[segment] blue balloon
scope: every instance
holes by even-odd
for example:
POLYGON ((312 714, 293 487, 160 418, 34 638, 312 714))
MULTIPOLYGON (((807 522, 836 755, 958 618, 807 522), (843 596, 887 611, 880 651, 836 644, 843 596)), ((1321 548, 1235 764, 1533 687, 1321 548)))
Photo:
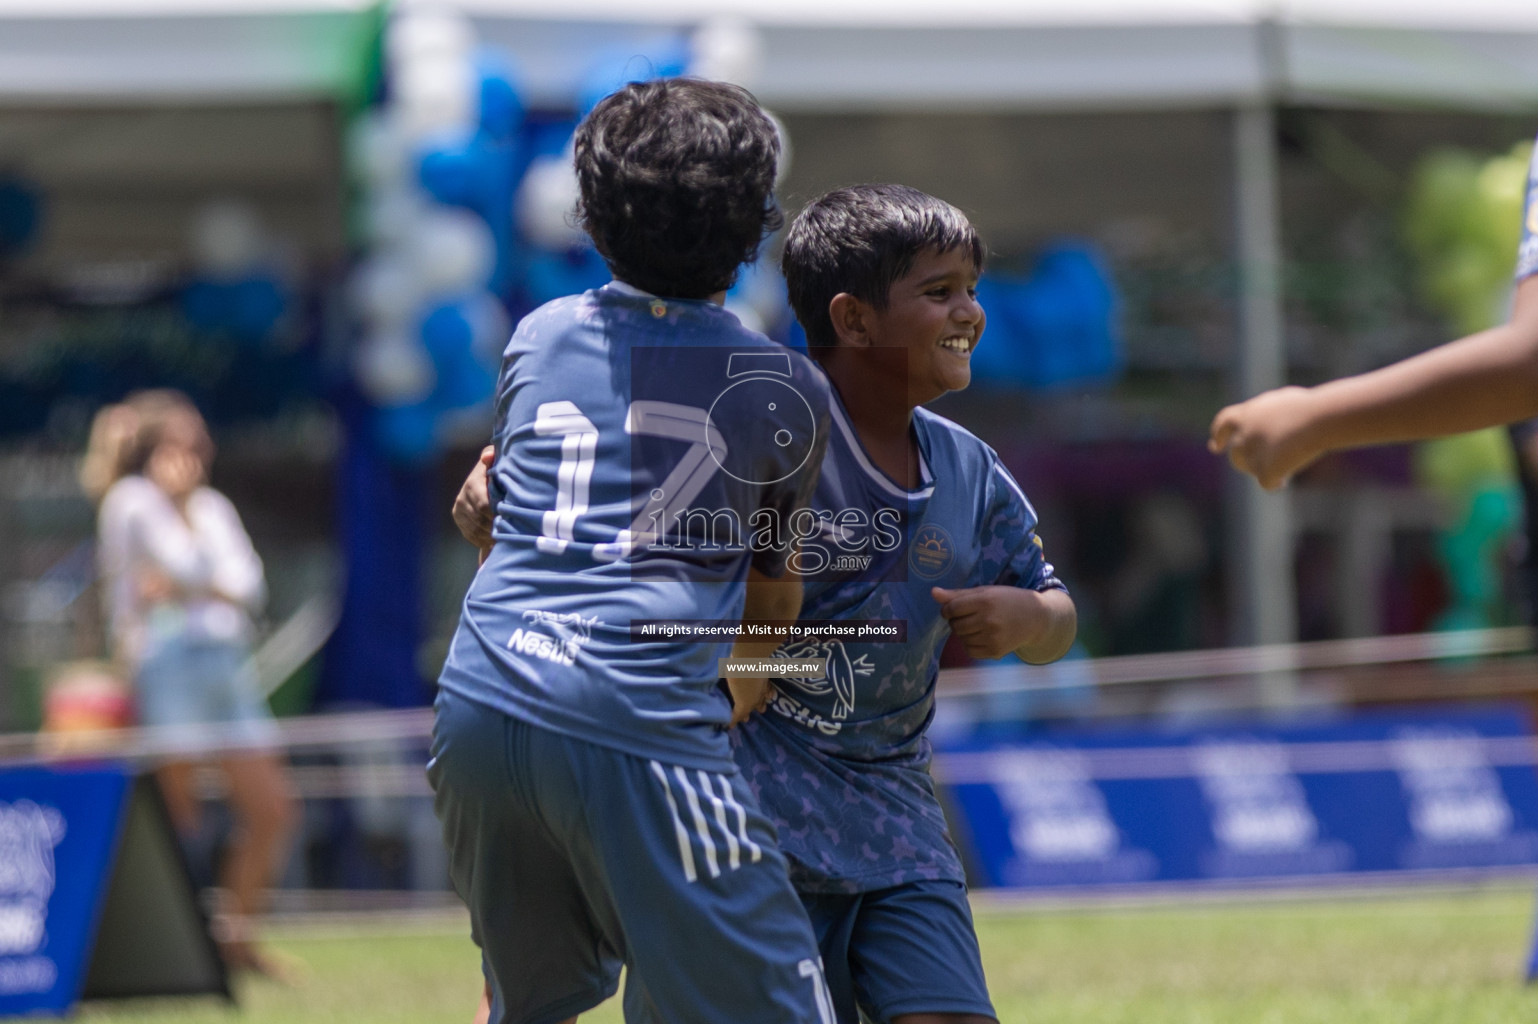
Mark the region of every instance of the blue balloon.
POLYGON ((41 222, 42 210, 41 198, 34 188, 21 180, 14 178, 0 181, 0 255, 13 255, 24 251, 35 238, 41 222))
POLYGON ((465 311, 457 304, 452 303, 439 306, 429 312, 422 322, 420 333, 421 339, 429 354, 440 371, 460 355, 468 355, 473 351, 474 327, 465 311))
POLYGON ((584 246, 561 252, 533 250, 529 253, 525 267, 523 283, 527 300, 532 306, 538 306, 557 298, 580 293, 607 283, 612 276, 602 258, 593 248, 584 246))
POLYGON ((460 409, 475 405, 489 398, 494 392, 497 377, 469 352, 457 354, 437 365, 437 383, 428 401, 437 408, 445 410, 460 409))
POLYGON ((441 410, 462 408, 473 405, 489 397, 495 387, 495 374, 481 363, 475 353, 475 325, 468 307, 460 304, 445 304, 434 309, 423 320, 421 334, 424 345, 433 361, 437 380, 434 390, 427 400, 433 407, 441 410))
POLYGON ((437 411, 428 400, 414 404, 375 410, 374 426, 377 439, 388 455, 396 461, 418 466, 429 463, 437 453, 437 411))
POLYGON ((560 155, 564 152, 575 131, 578 123, 575 119, 547 120, 542 118, 528 122, 526 126, 525 138, 530 159, 542 156, 560 155))
POLYGON ((262 277, 254 277, 227 285, 230 294, 227 325, 238 340, 244 343, 254 345, 265 340, 281 318, 286 308, 286 300, 282 289, 276 281, 262 277))
POLYGON ((438 201, 445 204, 478 208, 483 206, 496 181, 496 154, 475 137, 439 141, 428 148, 420 156, 418 175, 420 183, 438 201))
POLYGON ((476 65, 479 81, 479 123, 481 130, 497 140, 511 139, 522 127, 526 112, 517 84, 517 75, 509 56, 499 51, 484 48, 477 54, 476 65))
POLYGON ((636 44, 608 47, 595 59, 582 79, 578 94, 578 110, 584 117, 605 97, 630 83, 682 75, 687 71, 692 55, 687 39, 677 35, 665 35, 636 44))

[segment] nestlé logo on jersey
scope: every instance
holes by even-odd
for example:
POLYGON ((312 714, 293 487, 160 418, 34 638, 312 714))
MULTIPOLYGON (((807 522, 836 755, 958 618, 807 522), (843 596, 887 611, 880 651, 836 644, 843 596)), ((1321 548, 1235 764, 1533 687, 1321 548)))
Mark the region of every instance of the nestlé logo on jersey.
POLYGON ((556 613, 535 609, 523 611, 523 617, 529 624, 515 630, 507 643, 507 648, 516 653, 563 665, 573 665, 580 649, 590 641, 593 627, 598 623, 597 617, 584 617, 577 613, 556 613))

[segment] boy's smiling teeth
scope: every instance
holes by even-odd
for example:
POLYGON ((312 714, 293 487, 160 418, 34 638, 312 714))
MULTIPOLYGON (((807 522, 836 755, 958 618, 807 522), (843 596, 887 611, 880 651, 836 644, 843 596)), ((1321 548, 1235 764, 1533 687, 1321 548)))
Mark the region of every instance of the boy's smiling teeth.
POLYGON ((953 337, 944 339, 939 342, 940 346, 959 353, 966 354, 970 352, 971 346, 971 339, 966 337, 953 337))

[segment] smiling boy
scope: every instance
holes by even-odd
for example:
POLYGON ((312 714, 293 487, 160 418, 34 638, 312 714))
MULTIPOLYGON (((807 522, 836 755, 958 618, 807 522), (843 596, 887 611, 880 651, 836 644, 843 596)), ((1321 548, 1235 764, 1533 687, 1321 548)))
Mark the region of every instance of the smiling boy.
MULTIPOLYGON (((791 302, 808 338, 808 349, 834 386, 833 428, 812 506, 830 523, 852 508, 871 521, 887 509, 899 515, 907 543, 856 573, 827 572, 806 580, 802 619, 907 620, 905 644, 834 641, 818 652, 830 660, 827 679, 777 680, 769 709, 734 730, 736 760, 776 827, 794 884, 813 922, 840 1024, 857 1024, 861 1013, 882 1024, 976 1024, 994 1020, 966 896, 964 873, 934 791, 926 731, 933 715, 940 649, 953 632, 975 658, 997 658, 1013 652, 1029 663, 1047 663, 1065 654, 1077 629, 1073 602, 1042 555, 1033 508, 992 449, 961 427, 921 407, 971 383, 970 357, 982 334, 986 318, 974 295, 985 252, 976 231, 959 209, 917 190, 897 185, 866 185, 827 192, 804 209, 789 230, 783 260, 791 302)), ((849 539, 827 530, 829 549, 847 548, 849 539)), ((803 656, 790 644, 780 654, 803 656)))

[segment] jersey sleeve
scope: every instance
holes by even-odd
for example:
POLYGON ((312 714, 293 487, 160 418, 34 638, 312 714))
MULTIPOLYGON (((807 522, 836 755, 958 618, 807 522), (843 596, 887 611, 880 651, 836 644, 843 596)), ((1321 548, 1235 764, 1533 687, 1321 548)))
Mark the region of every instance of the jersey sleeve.
POLYGON ((1529 171, 1524 208, 1521 239, 1515 277, 1519 282, 1538 273, 1538 145, 1536 145, 1529 171))
POLYGON ((991 455, 986 486, 989 501, 982 533, 981 565, 983 580, 989 583, 1042 591, 1055 589, 1067 591, 1066 586, 1056 577, 1054 567, 1046 560, 1042 541, 1037 531, 1038 519, 1036 512, 1018 484, 996 456, 991 455))

